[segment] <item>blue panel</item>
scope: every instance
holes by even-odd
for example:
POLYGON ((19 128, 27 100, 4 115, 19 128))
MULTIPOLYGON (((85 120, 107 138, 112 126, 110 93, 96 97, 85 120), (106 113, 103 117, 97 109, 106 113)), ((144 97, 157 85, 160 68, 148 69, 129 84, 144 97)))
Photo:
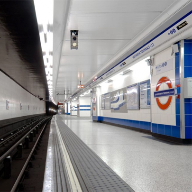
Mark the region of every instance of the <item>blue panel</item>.
POLYGON ((175 57, 175 68, 179 68, 179 63, 180 65, 179 59, 180 61, 180 56, 178 55, 176 56, 175 57))
POLYGON ((130 120, 127 120, 127 126, 132 126, 130 124, 130 120))
POLYGON ((184 55, 184 66, 187 67, 188 65, 188 67, 192 66, 192 52, 190 53, 191 55, 184 55))
POLYGON ((158 125, 153 123, 152 126, 152 132, 154 133, 158 133, 158 128, 157 130, 158 125))
POLYGON ((189 115, 192 114, 192 102, 186 103, 185 101, 185 114, 189 115))
POLYGON ((168 125, 165 125, 165 135, 170 136, 172 136, 172 126, 168 125))
POLYGON ((179 103, 180 105, 180 99, 176 99, 176 103, 179 103))
POLYGON ((192 98, 185 98, 184 101, 186 103, 192 103, 192 98))
POLYGON ((159 134, 163 134, 164 135, 165 134, 164 130, 164 126, 166 126, 162 124, 158 124, 158 132, 159 134))
MULTIPOLYGON (((180 103, 181 102, 176 102, 176 113, 178 115, 180 115, 180 103)), ((176 99, 176 101, 178 100, 179 101, 179 99, 176 99)))
POLYGON ((172 137, 180 138, 180 126, 172 126, 172 137))
POLYGON ((90 109, 80 109, 80 111, 90 111, 90 109))
POLYGON ((192 139, 192 127, 186 127, 185 130, 185 138, 188 139, 192 139))
POLYGON ((140 128, 140 121, 134 121, 134 127, 139 128, 140 128))
POLYGON ((151 126, 151 123, 149 122, 140 121, 141 128, 146 130, 150 130, 151 126))
POLYGON ((192 54, 192 43, 190 42, 185 42, 184 45, 184 54, 192 54))
POLYGON ((175 71, 175 77, 176 79, 180 79, 180 72, 179 68, 176 68, 175 71))
POLYGON ((185 126, 192 126, 192 115, 185 115, 185 126))
POLYGON ((192 43, 192 40, 190 39, 186 39, 185 38, 184 43, 192 43))
POLYGON ((180 126, 180 115, 176 115, 176 126, 180 126))
MULTIPOLYGON (((98 116, 98 120, 101 121, 112 123, 114 124, 128 126, 138 128, 146 130, 151 130, 151 124, 150 122, 138 121, 134 120, 122 119, 114 118, 104 117, 100 116, 99 118, 98 116)), ((94 118, 93 116, 93 119, 94 120, 97 120, 95 119, 94 118)))
POLYGON ((89 105, 80 105, 80 107, 92 107, 89 105))
POLYGON ((191 77, 192 77, 192 67, 184 67, 184 78, 191 77))

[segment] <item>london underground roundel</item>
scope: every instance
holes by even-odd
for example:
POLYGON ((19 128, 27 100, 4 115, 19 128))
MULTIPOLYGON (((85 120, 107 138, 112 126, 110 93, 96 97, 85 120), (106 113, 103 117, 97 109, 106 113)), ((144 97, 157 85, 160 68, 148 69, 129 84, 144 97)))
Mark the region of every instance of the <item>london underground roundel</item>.
MULTIPOLYGON (((173 90, 173 89, 170 79, 166 77, 162 77, 161 80, 160 78, 156 86, 156 92, 158 92, 160 87, 162 83, 166 83, 169 89, 172 90, 173 90)), ((160 109, 165 110, 170 106, 172 99, 172 95, 167 95, 169 94, 165 95, 169 97, 168 98, 167 102, 163 104, 161 103, 159 98, 156 98, 157 105, 158 105, 160 109)))

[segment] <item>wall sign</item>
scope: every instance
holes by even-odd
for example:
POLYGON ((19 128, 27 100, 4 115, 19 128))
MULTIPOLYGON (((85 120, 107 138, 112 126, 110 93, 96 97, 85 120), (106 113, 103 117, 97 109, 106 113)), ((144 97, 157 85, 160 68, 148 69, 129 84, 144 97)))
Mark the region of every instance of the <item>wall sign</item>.
POLYGON ((143 109, 150 108, 151 103, 150 92, 150 80, 146 80, 148 81, 141 82, 140 85, 140 108, 143 109))
POLYGON ((156 92, 154 92, 154 97, 156 97, 156 101, 158 106, 159 106, 160 109, 165 110, 170 106, 172 99, 172 95, 174 95, 174 90, 172 86, 171 80, 170 79, 166 77, 162 77, 158 82, 156 86, 156 92), (160 96, 167 96, 168 98, 167 102, 164 104, 161 103, 158 97, 162 97, 160 96), (166 83, 169 89, 167 90, 159 91, 159 89, 161 85, 161 84, 165 83, 166 83))
POLYGON ((139 84, 134 84, 134 85, 127 87, 127 109, 133 110, 135 109, 139 109, 139 84))
POLYGON ((173 69, 173 59, 171 59, 169 60, 164 62, 160 64, 155 67, 156 72, 156 76, 158 74, 165 73, 163 72, 169 71, 173 69))

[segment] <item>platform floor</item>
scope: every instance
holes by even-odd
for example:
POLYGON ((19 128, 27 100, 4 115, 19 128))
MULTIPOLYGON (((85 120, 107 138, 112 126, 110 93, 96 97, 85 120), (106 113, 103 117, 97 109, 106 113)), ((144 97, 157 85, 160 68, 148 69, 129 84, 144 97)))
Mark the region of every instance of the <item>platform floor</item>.
POLYGON ((158 140, 151 136, 146 134, 115 126, 108 125, 101 123, 94 122, 89 118, 81 118, 73 116, 61 115, 57 115, 57 121, 62 121, 86 144, 111 168, 134 190, 137 192, 192 192, 192 146, 190 145, 186 146, 173 144, 158 140))

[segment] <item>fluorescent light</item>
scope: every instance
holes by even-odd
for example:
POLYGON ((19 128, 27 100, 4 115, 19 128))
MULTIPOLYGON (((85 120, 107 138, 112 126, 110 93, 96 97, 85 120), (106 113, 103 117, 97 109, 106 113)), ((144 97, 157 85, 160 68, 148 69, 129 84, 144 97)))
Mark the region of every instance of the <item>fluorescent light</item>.
POLYGON ((34 0, 34 2, 36 13, 37 20, 39 28, 39 33, 43 55, 43 59, 45 67, 45 71, 48 84, 48 87, 50 88, 52 87, 52 83, 53 82, 48 82, 54 78, 52 78, 53 72, 53 68, 51 67, 53 63, 53 57, 49 53, 53 52, 53 31, 52 33, 51 28, 53 25, 53 0, 34 0))

